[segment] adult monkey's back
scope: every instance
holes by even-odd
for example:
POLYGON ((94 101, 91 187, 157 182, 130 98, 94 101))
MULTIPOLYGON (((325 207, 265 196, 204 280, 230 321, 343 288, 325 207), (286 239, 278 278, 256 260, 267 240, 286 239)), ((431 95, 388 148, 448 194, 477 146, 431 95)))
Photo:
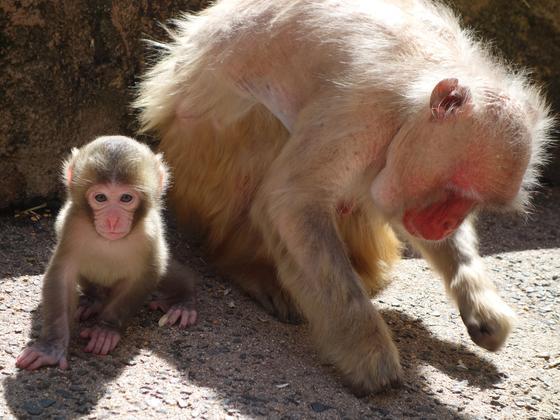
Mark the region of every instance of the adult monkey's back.
POLYGON ((510 330, 513 313, 499 298, 477 252, 476 237, 468 215, 482 208, 522 210, 542 156, 550 122, 545 102, 523 76, 510 71, 460 29, 455 17, 444 7, 421 1, 342 0, 298 0, 286 2, 258 0, 223 0, 197 16, 188 16, 178 21, 173 41, 163 47, 159 62, 145 75, 137 102, 144 130, 154 130, 162 137, 161 147, 175 172, 174 204, 180 218, 189 226, 201 226, 217 264, 269 310, 290 321, 300 313, 307 319, 321 354, 337 366, 356 393, 375 392, 401 379, 398 354, 385 324, 368 298, 385 286, 386 269, 398 256, 398 244, 390 227, 400 231, 440 272, 474 342, 492 351, 501 347, 510 330))

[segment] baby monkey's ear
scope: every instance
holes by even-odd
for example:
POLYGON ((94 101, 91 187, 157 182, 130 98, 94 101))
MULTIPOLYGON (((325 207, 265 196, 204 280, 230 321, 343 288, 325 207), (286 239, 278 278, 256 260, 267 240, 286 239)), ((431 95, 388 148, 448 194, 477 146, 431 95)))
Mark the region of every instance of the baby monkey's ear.
POLYGON ((79 151, 79 148, 72 148, 71 152, 67 159, 64 162, 62 166, 62 175, 63 181, 66 187, 69 187, 73 179, 75 165, 79 151))
POLYGON ((164 194, 170 186, 171 182, 171 175, 170 170, 166 162, 165 162, 163 154, 160 153, 156 155, 157 163, 157 168, 159 176, 159 191, 160 195, 164 194))

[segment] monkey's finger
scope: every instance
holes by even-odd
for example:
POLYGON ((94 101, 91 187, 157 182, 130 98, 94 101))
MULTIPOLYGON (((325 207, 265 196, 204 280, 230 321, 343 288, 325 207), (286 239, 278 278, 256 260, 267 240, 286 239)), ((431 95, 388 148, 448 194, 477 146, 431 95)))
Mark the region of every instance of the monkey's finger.
POLYGON ((182 311, 181 320, 179 326, 181 328, 185 328, 189 326, 196 324, 197 314, 196 310, 188 309, 183 309, 182 311))
POLYGON ((120 340, 120 336, 119 334, 115 334, 111 336, 111 346, 110 351, 114 350, 114 349, 117 345, 120 340))
POLYGON ((98 335, 98 331, 95 329, 89 329, 89 328, 83 331, 82 330, 81 336, 84 337, 89 337, 89 339, 88 343, 84 349, 85 352, 92 352, 95 347, 95 345, 97 341, 98 335), (83 335, 85 331, 86 335, 83 335))
POLYGON ((112 340, 113 336, 112 335, 108 335, 105 339, 103 345, 99 354, 102 355, 107 355, 112 349, 112 340))
POLYGON ((64 370, 68 368, 68 364, 67 359, 64 355, 60 360, 59 363, 59 368, 64 370))
POLYGON ((18 357, 16 360, 16 366, 20 368, 25 368, 38 358, 40 354, 31 348, 26 348, 18 357))
POLYGON ((52 357, 39 354, 39 357, 31 364, 25 369, 29 370, 33 370, 37 369, 42 366, 56 364, 56 362, 52 357))
POLYGON ((31 351, 31 349, 30 348, 26 348, 17 356, 16 361, 16 365, 18 365, 23 362, 24 359, 28 356, 31 351))
POLYGON ((86 338, 90 337, 92 328, 84 328, 80 333, 80 337, 82 338, 86 338))
POLYGON ((198 316, 198 314, 196 310, 191 310, 190 313, 189 317, 189 321, 188 325, 192 325, 196 324, 198 316))
POLYGON ((175 324, 177 320, 181 317, 182 311, 181 309, 171 309, 171 310, 167 312, 167 314, 169 317, 168 322, 167 320, 167 325, 171 326, 175 324))
POLYGON ((100 354, 102 348, 105 341, 107 337, 107 331, 105 330, 101 330, 98 335, 97 338, 94 348, 93 353, 96 354, 100 354))
POLYGON ((149 308, 152 310, 160 310, 165 312, 166 310, 166 309, 162 303, 161 301, 151 301, 149 304, 149 308))
POLYGON ((92 315, 96 312, 95 311, 92 307, 86 307, 83 312, 81 316, 81 320, 87 320, 92 315))
POLYGON ((178 327, 182 329, 186 327, 188 325, 189 317, 188 311, 184 310, 186 311, 182 311, 181 317, 179 322, 178 327))

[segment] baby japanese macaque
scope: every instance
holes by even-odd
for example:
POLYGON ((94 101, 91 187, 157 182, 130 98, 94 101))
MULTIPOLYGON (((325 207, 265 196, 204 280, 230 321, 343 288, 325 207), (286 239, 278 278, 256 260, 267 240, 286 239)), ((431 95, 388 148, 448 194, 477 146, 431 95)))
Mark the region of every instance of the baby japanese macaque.
POLYGON ((96 317, 94 326, 81 329, 80 336, 89 340, 84 351, 102 355, 110 353, 120 340, 123 327, 128 318, 133 315, 152 293, 157 291, 159 295, 150 305, 165 312, 159 324, 189 326, 196 322, 194 287, 195 274, 171 259, 166 241, 162 216, 162 198, 168 185, 169 171, 160 154, 156 155, 145 145, 124 136, 106 136, 97 139, 79 149, 74 149, 64 165, 64 180, 67 190, 67 199, 56 220, 57 244, 45 274, 42 292, 42 329, 39 339, 24 350, 18 357, 16 363, 18 367, 33 370, 46 365, 68 366, 67 353, 72 321, 96 317), (78 297, 78 285, 83 295, 78 297))
POLYGON ((169 44, 158 44, 162 55, 142 81, 135 106, 141 110, 142 129, 156 131, 175 174, 175 184, 170 196, 178 217, 187 226, 203 230, 210 253, 219 268, 270 311, 285 320, 306 319, 321 355, 337 367, 348 384, 359 394, 378 391, 400 381, 402 373, 397 350, 388 328, 370 299, 386 285, 388 269, 400 254, 395 230, 419 250, 441 276, 474 342, 491 351, 499 349, 511 330, 513 313, 498 295, 478 252, 472 214, 480 210, 523 210, 543 157, 551 121, 545 99, 520 71, 512 71, 460 26, 457 18, 442 4, 419 0, 221 0, 199 14, 178 19, 169 44))

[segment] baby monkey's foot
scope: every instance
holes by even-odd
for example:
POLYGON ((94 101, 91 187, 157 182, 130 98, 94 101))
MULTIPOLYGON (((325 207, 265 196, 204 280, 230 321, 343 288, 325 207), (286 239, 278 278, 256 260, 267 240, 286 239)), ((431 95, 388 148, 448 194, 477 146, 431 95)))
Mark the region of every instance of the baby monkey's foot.
POLYGON ((120 339, 120 333, 115 329, 105 326, 97 325, 92 327, 83 329, 80 334, 80 337, 85 338, 89 338, 89 342, 84 349, 85 352, 92 353, 99 355, 107 355, 116 347, 120 339))
POLYGON ((197 312, 194 307, 194 303, 191 299, 181 302, 177 302, 173 303, 166 299, 157 299, 150 302, 149 307, 153 310, 160 310, 165 313, 160 319, 158 323, 161 326, 167 325, 170 326, 177 324, 182 329, 195 324, 197 320, 197 312))

